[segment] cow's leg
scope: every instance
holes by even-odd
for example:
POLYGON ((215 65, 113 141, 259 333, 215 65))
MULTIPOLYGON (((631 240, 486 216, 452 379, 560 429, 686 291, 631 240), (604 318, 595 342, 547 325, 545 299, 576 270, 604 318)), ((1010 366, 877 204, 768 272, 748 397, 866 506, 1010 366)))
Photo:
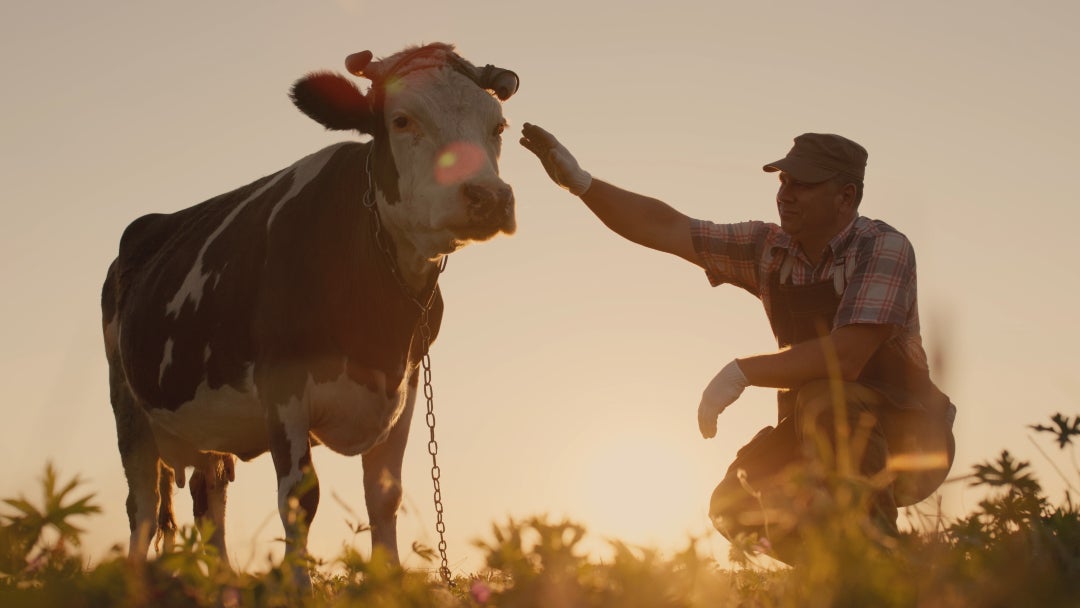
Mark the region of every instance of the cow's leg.
POLYGON ((194 522, 200 527, 207 521, 213 524, 213 532, 209 540, 210 544, 217 549, 223 566, 230 567, 225 540, 225 512, 228 483, 235 480, 235 457, 227 454, 207 454, 206 459, 193 474, 190 481, 190 490, 192 498, 194 522))
POLYGON ((278 508, 285 529, 286 547, 286 563, 291 563, 294 579, 298 587, 305 589, 311 588, 307 565, 307 539, 308 529, 317 509, 319 498, 318 480, 312 464, 310 447, 308 410, 305 404, 294 399, 289 404, 269 407, 267 418, 271 452, 278 480, 278 508))
POLYGON ((171 552, 174 548, 177 529, 173 507, 173 487, 175 483, 175 472, 169 467, 159 460, 159 494, 160 500, 158 510, 158 529, 155 543, 159 554, 171 552))
MULTIPOLYGON (((117 428, 118 445, 129 489, 126 504, 130 529, 129 558, 135 561, 145 560, 151 541, 159 531, 159 508, 161 501, 159 482, 160 457, 147 416, 132 394, 117 361, 110 360, 110 384, 112 405, 117 428)), ((170 486, 168 507, 171 521, 171 490, 170 486)))
POLYGON ((385 441, 369 450, 363 457, 365 499, 369 518, 371 522, 372 548, 383 547, 394 564, 399 562, 396 531, 397 515, 402 499, 401 473, 403 456, 409 433, 416 397, 416 388, 414 384, 409 389, 405 408, 397 422, 385 441))

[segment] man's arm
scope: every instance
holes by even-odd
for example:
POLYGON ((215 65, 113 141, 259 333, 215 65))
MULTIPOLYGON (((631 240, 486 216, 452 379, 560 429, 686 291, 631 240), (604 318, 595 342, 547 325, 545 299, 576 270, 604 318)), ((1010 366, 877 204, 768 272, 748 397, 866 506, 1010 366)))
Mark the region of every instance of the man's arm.
POLYGON ((826 379, 836 374, 844 381, 855 381, 873 354, 893 332, 893 325, 869 324, 856 324, 839 327, 828 336, 799 343, 790 348, 776 353, 732 360, 718 373, 703 392, 698 409, 698 424, 702 435, 707 438, 715 437, 718 416, 739 397, 748 385, 779 388, 794 388, 813 380, 826 379))
POLYGON ((678 256, 696 265, 702 264, 693 246, 690 228, 690 218, 662 201, 625 190, 595 178, 588 190, 581 195, 581 199, 589 208, 608 228, 627 239, 641 245, 678 256))
POLYGON ((866 364, 881 345, 891 336, 894 329, 893 325, 853 324, 837 328, 827 336, 799 343, 788 349, 774 353, 741 358, 737 360, 748 382, 755 386, 782 388, 796 387, 812 380, 830 378, 835 372, 845 381, 853 381, 858 378, 866 364))
POLYGON ((520 143, 538 157, 554 182, 582 199, 589 208, 608 228, 632 242, 657 250, 673 254, 697 265, 702 265, 692 243, 689 218, 669 205, 657 199, 637 194, 596 179, 580 167, 573 155, 551 134, 538 126, 524 123, 520 143))

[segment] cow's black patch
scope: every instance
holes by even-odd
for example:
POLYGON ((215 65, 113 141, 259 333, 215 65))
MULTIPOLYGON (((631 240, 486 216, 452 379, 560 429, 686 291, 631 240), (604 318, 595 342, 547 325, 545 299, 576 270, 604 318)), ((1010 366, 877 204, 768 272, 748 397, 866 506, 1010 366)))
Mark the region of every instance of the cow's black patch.
POLYGON ((294 104, 305 114, 330 130, 356 130, 365 134, 373 134, 375 126, 375 117, 367 100, 354 83, 339 75, 327 72, 315 72, 304 77, 295 82, 290 92, 290 96, 294 104))

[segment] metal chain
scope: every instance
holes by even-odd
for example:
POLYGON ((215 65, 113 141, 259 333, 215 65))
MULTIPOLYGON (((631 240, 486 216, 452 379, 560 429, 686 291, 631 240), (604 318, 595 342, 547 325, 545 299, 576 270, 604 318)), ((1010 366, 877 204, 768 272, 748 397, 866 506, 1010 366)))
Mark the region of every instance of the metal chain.
MULTIPOLYGON (((420 310, 420 323, 419 330, 422 343, 422 354, 421 362, 424 383, 423 390, 426 401, 426 420, 429 431, 428 451, 432 458, 431 476, 434 490, 433 498, 436 515, 436 530, 439 536, 438 548, 441 560, 439 573, 444 583, 451 587, 455 587, 448 565, 446 535, 441 489, 441 470, 437 462, 438 444, 435 438, 435 430, 434 397, 431 376, 429 348, 432 340, 429 314, 437 292, 437 279, 431 290, 426 303, 422 303, 405 283, 399 272, 398 266, 383 236, 380 216, 377 209, 374 193, 374 182, 371 168, 372 158, 375 154, 373 141, 366 160, 368 187, 363 203, 373 214, 376 242, 387 258, 391 272, 403 293, 407 295, 420 310)), ((438 270, 440 275, 445 270, 449 255, 444 255, 438 270)))
POLYGON ((430 356, 426 349, 430 344, 430 327, 428 323, 428 311, 424 310, 422 314, 422 321, 420 329, 422 338, 425 345, 425 351, 421 361, 423 370, 424 392, 427 407, 426 414, 426 420, 429 430, 428 451, 432 459, 431 477, 433 484, 433 498, 436 515, 436 530, 439 536, 438 548, 441 560, 439 572, 444 582, 450 586, 454 586, 449 568, 446 549, 444 513, 440 483, 441 471, 437 462, 438 444, 435 438, 435 423, 433 391, 431 381, 430 356))

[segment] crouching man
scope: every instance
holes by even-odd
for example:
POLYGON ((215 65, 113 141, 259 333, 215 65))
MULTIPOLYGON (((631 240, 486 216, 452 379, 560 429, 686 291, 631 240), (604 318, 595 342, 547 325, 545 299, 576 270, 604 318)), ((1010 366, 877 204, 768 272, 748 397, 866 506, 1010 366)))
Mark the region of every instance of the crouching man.
POLYGON ((718 416, 750 386, 778 388, 778 424, 762 429, 739 453, 713 494, 709 511, 715 526, 730 540, 746 534, 769 540, 777 558, 790 562, 798 539, 798 518, 770 518, 770 514, 789 513, 799 503, 794 481, 805 470, 845 466, 874 482, 868 516, 884 534, 896 535, 897 508, 926 498, 944 480, 954 457, 952 426, 956 408, 931 380, 920 334, 914 250, 905 236, 885 223, 858 215, 868 154, 862 146, 839 135, 808 133, 796 137, 788 155, 762 168, 780 178, 775 202, 780 224, 760 221, 721 224, 690 218, 662 201, 625 190, 591 176, 555 137, 535 124, 523 126, 521 144, 536 155, 554 182, 579 197, 607 227, 632 242, 677 256, 703 268, 711 285, 733 284, 761 299, 780 348, 776 353, 737 358, 726 364, 705 388, 697 413, 700 431, 705 438, 715 437, 718 416))

